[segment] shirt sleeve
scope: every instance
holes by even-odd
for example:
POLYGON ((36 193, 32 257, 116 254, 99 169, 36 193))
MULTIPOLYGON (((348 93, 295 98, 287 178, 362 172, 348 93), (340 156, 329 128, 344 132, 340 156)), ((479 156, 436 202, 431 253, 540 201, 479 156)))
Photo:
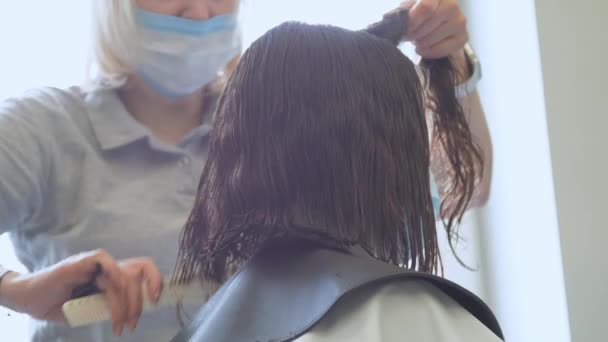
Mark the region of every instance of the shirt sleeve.
POLYGON ((29 220, 43 204, 43 182, 49 158, 48 145, 44 143, 45 134, 39 128, 41 124, 37 117, 31 113, 33 106, 29 106, 26 99, 10 99, 0 103, 0 234, 14 230, 26 224, 29 220))

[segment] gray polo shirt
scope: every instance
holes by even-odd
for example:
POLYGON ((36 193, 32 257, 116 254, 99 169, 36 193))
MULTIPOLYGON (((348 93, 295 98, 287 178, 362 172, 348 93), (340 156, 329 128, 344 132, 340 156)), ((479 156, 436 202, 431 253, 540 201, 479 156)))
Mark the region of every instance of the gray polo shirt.
MULTIPOLYGON (((113 91, 83 92, 78 86, 64 90, 52 88, 35 90, 19 98, 10 99, 0 104, 0 233, 9 232, 19 260, 31 271, 42 269, 76 253, 102 248, 106 250, 116 259, 145 256, 152 257, 166 277, 171 275, 176 262, 179 234, 192 207, 201 171, 206 159, 210 126, 208 122, 196 128, 177 146, 170 146, 158 140, 129 114, 113 91)), ((175 308, 143 314, 135 333, 127 333, 121 338, 112 338, 110 323, 75 329, 60 325, 32 320, 32 341, 168 341, 180 330, 175 308)), ((193 314, 201 303, 194 303, 186 309, 193 314)), ((437 192, 433 182, 434 203, 438 204, 437 192)))
MULTIPOLYGON (((19 98, 10 99, 0 104, 0 233, 9 232, 19 260, 31 271, 39 270, 76 253, 102 248, 107 250, 116 259, 144 256, 152 257, 166 276, 171 275, 176 262, 179 234, 192 206, 201 171, 207 155, 207 144, 210 127, 207 123, 195 129, 177 146, 170 146, 158 140, 129 114, 113 91, 83 92, 78 86, 64 90, 49 88, 32 91, 19 98)), ((46 322, 32 321, 32 341, 168 341, 178 332, 179 326, 175 308, 145 314, 135 333, 127 333, 120 339, 111 337, 110 323, 75 329, 46 322)))

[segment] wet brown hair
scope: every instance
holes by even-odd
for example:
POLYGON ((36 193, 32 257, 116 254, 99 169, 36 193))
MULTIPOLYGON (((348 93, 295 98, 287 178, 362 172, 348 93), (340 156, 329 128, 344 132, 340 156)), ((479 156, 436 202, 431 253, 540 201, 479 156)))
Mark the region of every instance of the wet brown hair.
MULTIPOLYGON (((429 182, 430 147, 425 112, 429 103, 437 110, 448 110, 444 118, 435 120, 435 130, 445 133, 447 150, 454 144, 458 156, 466 153, 458 139, 451 139, 452 125, 445 123, 456 110, 446 107, 454 102, 459 109, 452 89, 449 100, 433 101, 424 97, 425 90, 413 63, 390 42, 364 31, 351 31, 335 27, 289 22, 272 29, 252 44, 242 57, 222 93, 214 120, 208 159, 203 171, 195 203, 181 236, 178 264, 173 280, 183 282, 199 276, 223 282, 235 267, 252 256, 264 243, 293 234, 336 243, 345 246, 360 245, 374 257, 389 263, 426 272, 438 272, 440 260, 429 182)), ((435 70, 428 69, 432 85, 435 70)), ((462 157, 457 157, 454 164, 462 166, 462 157)))
MULTIPOLYGON (((459 77, 458 70, 449 57, 438 59, 422 59, 420 63, 421 69, 424 73, 422 79, 425 84, 427 98, 426 103, 428 109, 432 114, 431 121, 433 136, 431 150, 440 152, 450 165, 448 171, 451 184, 447 185, 446 194, 441 203, 440 213, 449 236, 453 238, 457 236, 455 227, 461 220, 470 202, 477 184, 483 177, 483 160, 481 150, 474 140, 461 105, 456 98, 455 89, 459 77)), ((365 30, 390 42, 397 46, 407 34, 407 24, 409 20, 409 9, 398 9, 387 14, 383 20, 370 26, 365 30)), ((453 250, 452 239, 449 239, 450 245, 453 250)))

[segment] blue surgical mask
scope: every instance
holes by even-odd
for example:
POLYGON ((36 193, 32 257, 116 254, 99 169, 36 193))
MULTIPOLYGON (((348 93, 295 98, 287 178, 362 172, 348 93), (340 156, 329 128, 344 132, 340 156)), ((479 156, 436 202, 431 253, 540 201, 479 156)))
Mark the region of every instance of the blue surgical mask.
POLYGON ((135 13, 140 33, 138 75, 152 88, 163 95, 174 97, 186 96, 195 92, 216 79, 230 61, 241 52, 241 36, 236 14, 228 14, 214 17, 207 20, 193 20, 150 12, 137 8, 135 13))

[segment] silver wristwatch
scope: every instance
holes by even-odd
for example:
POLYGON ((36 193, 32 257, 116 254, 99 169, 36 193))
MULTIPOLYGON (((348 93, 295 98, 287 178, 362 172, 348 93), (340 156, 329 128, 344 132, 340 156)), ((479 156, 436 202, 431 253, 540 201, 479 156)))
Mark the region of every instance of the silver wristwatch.
POLYGON ((471 76, 465 83, 461 84, 456 87, 456 96, 459 98, 463 98, 469 95, 475 91, 479 82, 482 77, 482 73, 481 64, 479 59, 477 55, 471 46, 467 43, 464 48, 465 55, 473 70, 471 76))

